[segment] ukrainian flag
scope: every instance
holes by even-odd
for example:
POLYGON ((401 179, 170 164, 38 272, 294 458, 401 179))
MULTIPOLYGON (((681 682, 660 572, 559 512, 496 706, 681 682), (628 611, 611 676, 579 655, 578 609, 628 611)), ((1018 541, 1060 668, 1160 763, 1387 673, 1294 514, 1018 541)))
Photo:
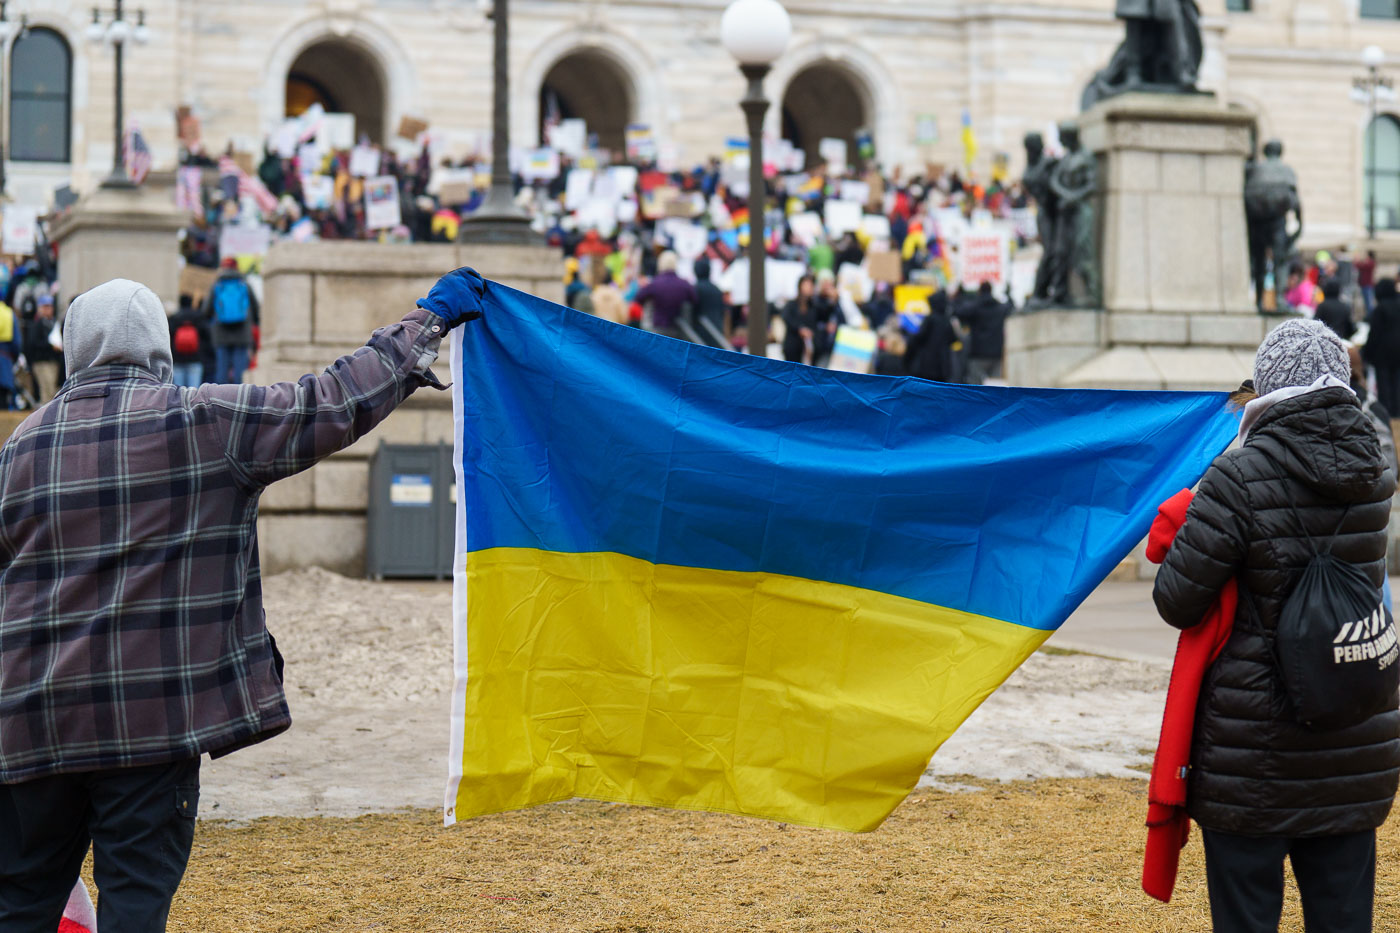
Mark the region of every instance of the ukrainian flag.
POLYGON ((458 480, 456 679, 446 822, 573 797, 735 813, 854 831, 875 829, 909 792, 940 745, 1059 625, 1146 533, 1158 503, 1199 478, 1237 430, 1223 394, 1080 391, 972 387, 839 373, 700 347, 612 323, 488 282, 484 319, 452 334, 458 480))

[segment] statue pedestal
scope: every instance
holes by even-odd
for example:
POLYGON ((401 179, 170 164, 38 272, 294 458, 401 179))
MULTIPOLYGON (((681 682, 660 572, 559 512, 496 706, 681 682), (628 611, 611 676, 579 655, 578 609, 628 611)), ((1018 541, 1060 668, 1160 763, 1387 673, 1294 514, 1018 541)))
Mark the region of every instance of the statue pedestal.
POLYGON ((1102 100, 1079 118, 1083 145, 1098 157, 1100 186, 1097 204, 1103 311, 1054 311, 1055 327, 1033 325, 1028 314, 1008 337, 1008 379, 1016 383, 1077 387, 1153 389, 1232 389, 1251 374, 1254 351, 1274 320, 1257 314, 1251 296, 1243 192, 1244 170, 1255 120, 1252 114, 1221 109, 1215 97, 1200 95, 1126 94, 1102 100))
POLYGON ((151 288, 172 311, 178 303, 179 273, 179 230, 189 222, 189 215, 174 208, 174 177, 167 173, 152 173, 142 186, 131 188, 99 188, 86 196, 53 226, 50 237, 60 248, 60 293, 65 303, 90 288, 117 277, 134 280, 151 288))

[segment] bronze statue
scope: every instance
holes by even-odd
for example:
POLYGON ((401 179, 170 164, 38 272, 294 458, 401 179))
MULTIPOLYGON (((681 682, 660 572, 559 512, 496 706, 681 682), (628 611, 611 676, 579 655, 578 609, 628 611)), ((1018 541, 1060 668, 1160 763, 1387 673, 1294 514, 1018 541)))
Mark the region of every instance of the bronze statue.
POLYGON ((1101 99, 1129 91, 1144 91, 1174 93, 1191 93, 1195 91, 1203 51, 1200 28, 1200 13, 1195 0, 1117 0, 1116 16, 1126 21, 1126 37, 1107 67, 1096 75, 1084 92, 1081 107, 1087 109, 1101 99))
POLYGON ((1033 132, 1026 135, 1024 142, 1028 162, 1021 184, 1035 201, 1037 208, 1037 229, 1043 252, 1037 271, 1030 303, 1037 305, 1049 304, 1056 266, 1056 238, 1055 234, 1058 203, 1051 188, 1050 179, 1058 163, 1057 159, 1045 158, 1043 138, 1040 133, 1033 132))
POLYGON ((1302 230, 1303 218, 1296 174, 1293 169, 1282 163, 1283 143, 1272 139, 1264 146, 1264 161, 1252 161, 1246 165, 1244 196, 1252 277, 1254 282, 1257 308, 1263 310, 1264 287, 1270 258, 1272 263, 1276 291, 1281 289, 1294 254, 1294 247, 1302 230), (1287 221, 1290 213, 1296 215, 1297 229, 1290 234, 1287 221))
POLYGON ((1055 263, 1050 295, 1053 304, 1072 305, 1071 282, 1077 275, 1084 291, 1077 304, 1093 306, 1099 302, 1098 265, 1094 244, 1095 228, 1095 196, 1098 186, 1096 157, 1082 148, 1078 124, 1068 120, 1059 127, 1061 141, 1066 150, 1050 177, 1049 184, 1058 204, 1055 238, 1055 263))

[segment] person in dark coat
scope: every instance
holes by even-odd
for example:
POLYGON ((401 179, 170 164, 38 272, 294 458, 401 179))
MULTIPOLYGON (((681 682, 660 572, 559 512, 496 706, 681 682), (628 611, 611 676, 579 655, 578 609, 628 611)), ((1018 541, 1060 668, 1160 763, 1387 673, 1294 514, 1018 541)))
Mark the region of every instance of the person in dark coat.
POLYGON ((968 330, 969 355, 967 376, 970 383, 981 384, 990 378, 1000 378, 1002 374, 1005 322, 1011 308, 994 298, 991 283, 983 282, 979 287, 978 294, 965 305, 959 319, 968 330))
POLYGON ((1390 412, 1400 412, 1400 298, 1395 278, 1383 278, 1376 285, 1376 303, 1369 335, 1363 351, 1363 360, 1375 370, 1378 400, 1390 412))
POLYGON ((798 296, 784 307, 781 314, 785 327, 785 334, 782 346, 784 359, 791 362, 811 362, 814 350, 820 310, 815 295, 815 278, 809 274, 801 277, 798 284, 798 296))
POLYGON ((727 334, 727 308, 722 290, 711 281, 711 265, 709 259, 701 258, 694 262, 696 302, 695 314, 697 325, 703 320, 709 321, 720 334, 727 334))
POLYGON ((1257 397, 1245 407, 1242 446, 1224 453, 1209 469, 1157 577, 1153 598, 1163 619, 1182 630, 1200 623, 1228 580, 1236 579, 1241 593, 1233 631, 1201 687, 1188 783, 1187 812, 1202 827, 1212 916, 1217 931, 1277 931, 1283 898, 1285 856, 1292 862, 1308 930, 1370 931, 1374 895, 1375 831, 1389 815, 1400 775, 1400 695, 1383 711, 1347 729, 1313 730, 1297 722, 1284 689, 1273 643, 1285 602, 1313 557, 1313 544, 1362 569, 1379 591, 1386 577, 1387 528, 1396 476, 1382 454, 1376 432, 1349 385, 1350 369, 1346 345, 1318 321, 1294 320, 1277 327, 1262 343, 1255 362, 1257 397))
POLYGON ((936 382, 951 382, 955 377, 954 349, 959 345, 958 335, 948 312, 948 301, 945 293, 939 292, 932 296, 929 306, 929 312, 917 333, 909 340, 904 358, 905 368, 909 375, 936 382))
POLYGON ((52 335, 56 326, 54 296, 46 292, 38 297, 35 318, 25 327, 23 340, 24 356, 34 381, 35 397, 40 404, 51 399, 56 395, 61 381, 62 365, 62 353, 52 345, 52 335))
POLYGON ((1335 279, 1330 279, 1322 285, 1323 299, 1316 311, 1315 318, 1328 326, 1344 340, 1349 340, 1354 336, 1356 329, 1350 304, 1341 298, 1341 283, 1335 279))

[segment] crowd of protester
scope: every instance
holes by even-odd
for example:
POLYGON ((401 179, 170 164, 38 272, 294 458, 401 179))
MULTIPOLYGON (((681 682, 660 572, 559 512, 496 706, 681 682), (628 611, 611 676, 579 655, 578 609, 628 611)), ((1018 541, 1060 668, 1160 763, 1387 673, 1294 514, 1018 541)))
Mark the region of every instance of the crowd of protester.
MULTIPOLYGON (((1027 196, 999 172, 986 186, 936 167, 914 177, 881 172, 872 160, 863 165, 781 172, 767 165, 766 255, 811 280, 772 295, 770 340, 789 358, 824 366, 830 360, 840 325, 880 331, 879 371, 942 372, 961 379, 990 376, 997 367, 970 362, 1000 343, 981 323, 981 347, 971 346, 974 319, 1004 318, 1009 297, 1004 268, 993 312, 984 290, 961 288, 955 265, 958 238, 965 229, 995 225, 1008 231, 1015 250, 1033 230, 1027 196), (853 203, 861 221, 854 229, 833 230, 825 222, 827 201, 853 203), (873 277, 868 259, 883 252, 894 259, 873 277), (896 284, 923 286, 913 298, 896 301, 896 284), (951 358, 947 364, 916 360, 924 353, 951 358), (949 325, 924 325, 929 314, 945 317, 949 325)), ((594 152, 578 161, 563 155, 547 177, 513 175, 515 201, 532 216, 535 229, 563 255, 569 305, 674 336, 708 321, 704 331, 722 345, 744 347, 747 304, 744 257, 749 235, 747 178, 718 156, 688 170, 662 171, 654 159, 622 159, 594 152), (577 171, 618 182, 609 189, 606 216, 600 219, 572 197, 571 176, 577 171), (677 241, 676 224, 704 237, 686 252, 677 241)), ((184 168, 199 169, 198 195, 185 197, 193 217, 183 236, 183 256, 190 266, 212 269, 232 258, 243 272, 258 270, 256 255, 223 256, 227 226, 265 226, 269 238, 450 242, 486 195, 487 173, 475 157, 434 160, 426 139, 408 159, 361 139, 360 148, 374 153, 371 166, 348 147, 281 156, 268 145, 251 173, 230 151, 218 160, 187 152, 184 168), (372 176, 396 180, 398 224, 375 228, 367 210, 366 187, 372 176)))

